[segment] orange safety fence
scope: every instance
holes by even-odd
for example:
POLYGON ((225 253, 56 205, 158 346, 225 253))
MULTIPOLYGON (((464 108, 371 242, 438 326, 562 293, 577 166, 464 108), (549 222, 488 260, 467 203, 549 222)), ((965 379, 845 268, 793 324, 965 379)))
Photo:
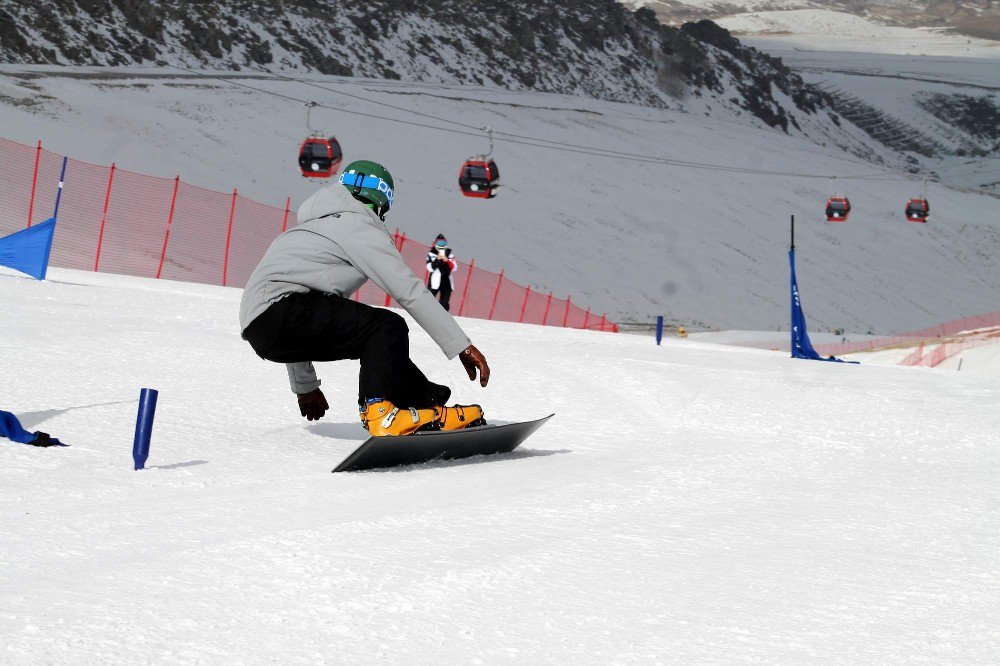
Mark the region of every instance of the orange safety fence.
MULTIPOLYGON (((43 149, 41 142, 30 146, 0 138, 0 237, 54 216, 58 204, 58 214, 50 264, 61 267, 242 288, 274 237, 295 223, 290 197, 281 209, 242 197, 236 189, 228 193, 209 190, 176 179, 160 178, 66 158, 43 149)), ((552 293, 541 293, 479 266, 473 260, 457 268, 450 310, 458 316, 610 332, 618 332, 617 324, 552 293)), ((405 262, 421 280, 426 276, 425 262, 428 246, 397 232, 394 239, 405 262)), ((389 307, 393 301, 370 281, 351 297, 367 304, 389 307)))

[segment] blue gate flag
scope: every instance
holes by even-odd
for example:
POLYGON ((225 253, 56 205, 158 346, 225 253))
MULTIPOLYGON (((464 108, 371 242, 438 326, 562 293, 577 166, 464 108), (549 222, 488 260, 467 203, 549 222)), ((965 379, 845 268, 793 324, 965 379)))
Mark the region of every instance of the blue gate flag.
POLYGON ((36 435, 25 430, 14 414, 0 410, 0 436, 5 437, 19 443, 26 444, 34 440, 36 435))
POLYGON ((791 354, 792 358, 853 363, 857 361, 844 361, 831 356, 823 358, 813 347, 807 332, 805 316, 801 306, 795 271, 795 259, 794 250, 789 250, 789 257, 791 272, 791 354))
POLYGON ((0 239, 0 265, 15 269, 39 280, 45 280, 54 234, 55 224, 55 218, 51 218, 43 222, 0 239))

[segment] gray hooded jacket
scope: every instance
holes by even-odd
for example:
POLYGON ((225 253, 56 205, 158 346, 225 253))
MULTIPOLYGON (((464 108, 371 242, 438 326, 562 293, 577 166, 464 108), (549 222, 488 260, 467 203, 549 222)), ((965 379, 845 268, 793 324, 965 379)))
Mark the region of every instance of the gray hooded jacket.
MULTIPOLYGON (((393 297, 435 341, 450 360, 472 343, 448 312, 444 310, 423 284, 405 264, 383 222, 341 185, 335 184, 323 188, 304 202, 298 210, 298 225, 275 239, 250 277, 243 293, 240 308, 241 332, 274 302, 289 294, 313 291, 349 297, 369 279, 393 297)), ((294 393, 308 393, 321 385, 310 362, 288 364, 289 379, 294 393)))

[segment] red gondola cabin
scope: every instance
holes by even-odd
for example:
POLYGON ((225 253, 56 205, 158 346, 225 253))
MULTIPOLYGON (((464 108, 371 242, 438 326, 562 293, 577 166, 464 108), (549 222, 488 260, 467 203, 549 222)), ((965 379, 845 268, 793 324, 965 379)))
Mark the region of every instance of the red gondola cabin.
POLYGON ((848 198, 841 196, 834 196, 829 199, 826 205, 825 214, 828 222, 844 222, 847 220, 851 210, 851 206, 848 198))
POLYGON ((299 166, 303 176, 309 178, 330 178, 337 170, 342 162, 343 156, 340 145, 335 137, 326 138, 320 137, 309 137, 302 144, 299 151, 299 166))
POLYGON ((470 159, 463 164, 459 176, 459 186, 464 196, 487 199, 495 197, 499 188, 499 173, 495 160, 475 159, 470 159))
POLYGON ((927 200, 922 198, 911 198, 907 203, 905 210, 906 219, 911 222, 926 223, 929 213, 929 205, 927 200))

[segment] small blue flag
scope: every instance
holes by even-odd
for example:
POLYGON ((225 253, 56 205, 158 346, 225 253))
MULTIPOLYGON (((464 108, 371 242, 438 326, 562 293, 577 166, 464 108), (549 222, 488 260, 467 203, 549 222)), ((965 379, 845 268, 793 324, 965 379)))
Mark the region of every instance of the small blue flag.
POLYGON ((55 223, 55 218, 51 218, 43 222, 0 239, 0 265, 15 269, 42 281, 46 275, 54 235, 55 223))

